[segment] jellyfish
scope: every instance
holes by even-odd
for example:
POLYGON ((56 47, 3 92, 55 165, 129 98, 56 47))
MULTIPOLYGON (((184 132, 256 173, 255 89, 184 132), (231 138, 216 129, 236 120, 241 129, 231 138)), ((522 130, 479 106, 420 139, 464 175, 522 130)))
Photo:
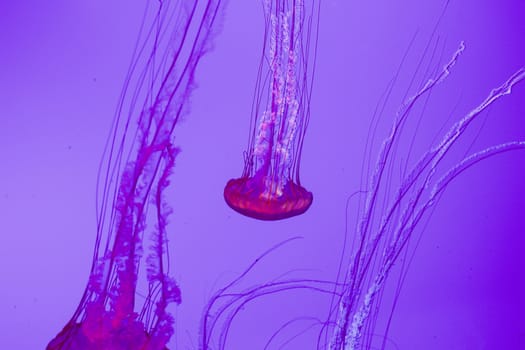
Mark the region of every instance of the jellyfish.
POLYGON ((257 75, 247 151, 245 151, 244 168, 241 177, 229 180, 224 189, 224 199, 232 209, 246 216, 261 220, 280 220, 303 214, 312 205, 313 195, 301 185, 299 174, 302 147, 310 116, 310 103, 315 57, 316 37, 319 15, 319 2, 311 1, 308 5, 302 0, 263 0, 265 23, 264 41, 261 60, 257 75), (311 58, 314 62, 309 64, 311 58))
POLYGON ((181 291, 178 284, 170 274, 167 225, 171 210, 164 193, 169 184, 179 150, 174 144, 174 129, 180 120, 188 111, 187 104, 194 86, 195 72, 200 59, 208 50, 215 34, 214 25, 222 8, 221 1, 161 1, 155 4, 148 2, 143 22, 99 170, 97 197, 97 233, 89 280, 76 311, 65 326, 47 346, 47 350, 128 349, 164 349, 174 331, 174 319, 168 310, 168 305, 181 303, 181 291), (138 287, 146 291, 138 299, 138 287), (146 25, 148 18, 152 18, 150 25, 146 25))

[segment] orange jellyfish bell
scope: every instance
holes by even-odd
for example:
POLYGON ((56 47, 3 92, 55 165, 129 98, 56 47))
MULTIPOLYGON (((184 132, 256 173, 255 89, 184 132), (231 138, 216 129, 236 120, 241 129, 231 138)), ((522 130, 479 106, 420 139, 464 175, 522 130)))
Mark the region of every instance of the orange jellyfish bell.
POLYGON ((290 180, 282 187, 282 190, 278 190, 278 184, 272 184, 267 189, 265 178, 251 177, 241 177, 241 178, 229 180, 224 190, 224 197, 227 204, 234 210, 246 216, 261 220, 277 220, 284 219, 303 214, 311 206, 313 199, 313 194, 301 186, 290 180))

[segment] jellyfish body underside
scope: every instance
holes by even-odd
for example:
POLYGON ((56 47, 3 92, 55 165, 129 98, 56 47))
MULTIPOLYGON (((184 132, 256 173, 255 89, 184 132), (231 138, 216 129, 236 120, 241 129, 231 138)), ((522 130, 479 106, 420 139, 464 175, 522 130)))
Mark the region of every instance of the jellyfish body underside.
POLYGON ((152 336, 143 329, 140 324, 135 324, 139 327, 128 326, 115 329, 110 332, 105 334, 102 323, 99 330, 94 333, 88 331, 83 323, 72 323, 67 324, 57 336, 47 346, 46 350, 146 350, 169 350, 164 346, 157 346, 151 343, 152 336))
POLYGON ((313 194, 300 185, 288 180, 282 189, 282 193, 275 194, 275 191, 268 191, 265 184, 257 175, 253 177, 243 177, 229 180, 224 190, 224 198, 229 207, 241 214, 256 219, 268 221, 279 220, 284 219, 303 214, 311 206, 313 199, 313 194))

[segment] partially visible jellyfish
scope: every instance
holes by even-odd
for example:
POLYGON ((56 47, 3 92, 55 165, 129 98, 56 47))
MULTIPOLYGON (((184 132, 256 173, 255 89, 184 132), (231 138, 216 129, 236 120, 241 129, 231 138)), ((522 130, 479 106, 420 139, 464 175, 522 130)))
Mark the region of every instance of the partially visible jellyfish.
POLYGON ((181 292, 176 282, 170 275, 166 226, 171 211, 164 196, 179 150, 174 145, 174 129, 182 116, 187 113, 187 104, 194 86, 194 74, 201 57, 209 50, 214 34, 214 24, 222 7, 221 0, 209 1, 164 1, 148 3, 139 36, 99 171, 97 198, 97 233, 89 281, 77 309, 65 326, 47 346, 47 350, 130 349, 163 350, 174 332, 174 319, 167 309, 168 305, 181 303, 181 292), (141 299, 137 298, 137 283, 144 292, 141 299), (145 25, 151 17, 152 21, 149 27, 145 25), (143 257, 146 253, 145 265, 143 257))
MULTIPOLYGON (((403 104, 398 112, 389 135, 382 144, 375 166, 367 180, 363 211, 359 213, 348 265, 339 267, 336 289, 336 301, 330 307, 328 326, 323 331, 328 340, 328 350, 386 349, 388 334, 398 295, 395 295, 385 327, 380 337, 374 337, 379 334, 376 325, 380 308, 387 311, 389 306, 381 302, 384 295, 386 282, 400 258, 406 258, 405 253, 414 233, 450 183, 465 170, 485 159, 500 153, 516 150, 525 149, 525 140, 499 144, 468 155, 447 170, 442 170, 451 149, 463 137, 465 132, 474 120, 494 102, 504 96, 510 94, 513 86, 525 79, 525 67, 520 69, 498 88, 492 90, 486 99, 464 116, 458 119, 443 136, 428 149, 410 169, 405 162, 401 164, 402 173, 400 181, 396 188, 392 182, 390 170, 394 164, 400 166, 395 155, 404 125, 418 103, 424 104, 423 99, 438 85, 444 81, 464 50, 463 42, 448 63, 431 78, 421 85, 417 93, 403 104)), ((399 291, 408 264, 406 260, 401 269, 397 287, 399 291)), ((404 157, 410 157, 411 148, 408 152, 404 157)), ((341 264, 346 264, 342 259, 341 264)))
POLYGON ((279 220, 303 214, 312 205, 313 195, 301 185, 299 177, 301 153, 310 115, 310 105, 315 56, 319 14, 319 2, 314 0, 305 4, 304 0, 264 0, 263 4, 266 27, 262 55, 258 70, 252 112, 248 145, 245 155, 243 172, 240 178, 229 180, 224 190, 225 201, 232 209, 244 215, 261 220, 279 220))

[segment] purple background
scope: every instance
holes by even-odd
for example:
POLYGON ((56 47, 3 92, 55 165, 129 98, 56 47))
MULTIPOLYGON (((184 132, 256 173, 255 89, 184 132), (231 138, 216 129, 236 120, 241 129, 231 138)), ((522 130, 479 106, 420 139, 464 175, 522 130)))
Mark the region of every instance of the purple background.
MULTIPOLYGON (((324 0, 312 116, 303 154, 302 183, 314 193, 314 203, 306 215, 280 222, 261 222, 242 217, 225 206, 221 193, 227 179, 241 175, 243 150, 246 145, 252 92, 261 46, 263 25, 260 1, 230 1, 215 50, 201 61, 197 76, 199 86, 192 100, 192 112, 176 131, 176 142, 182 149, 172 183, 171 255, 174 274, 183 289, 183 304, 176 310, 178 331, 170 346, 195 344, 201 309, 213 291, 231 279, 265 249, 286 238, 299 234, 305 238, 282 248, 259 266, 249 282, 263 282, 291 269, 311 269, 298 275, 334 279, 343 234, 346 197, 358 188, 365 137, 373 110, 416 30, 420 30, 377 135, 382 140, 443 6, 443 1, 396 1, 378 0, 363 2, 324 0)), ((0 349, 41 349, 61 329, 76 307, 87 280, 95 234, 95 180, 99 159, 136 36, 143 1, 34 1, 1 2, 0 9, 0 223, 0 349)), ((469 170, 450 186, 432 217, 415 256, 396 311, 390 336, 400 349, 525 349, 525 276, 523 272, 525 240, 525 151, 500 155, 469 170)), ((521 1, 453 1, 436 33, 446 40, 444 59, 448 59, 463 39, 468 47, 448 80, 435 91, 416 141, 416 154, 420 154, 459 100, 454 119, 466 113, 525 62, 525 4, 521 1)), ((250 306, 234 325, 228 349, 257 349, 282 322, 299 315, 325 316, 327 299, 306 291, 261 299, 250 306)), ((525 140, 525 83, 521 84, 475 124, 470 140, 483 125, 473 150, 505 141, 525 140)), ((314 332, 309 332, 285 349, 313 349, 314 332)), ((457 161, 470 144, 469 140, 455 150, 457 161)))

